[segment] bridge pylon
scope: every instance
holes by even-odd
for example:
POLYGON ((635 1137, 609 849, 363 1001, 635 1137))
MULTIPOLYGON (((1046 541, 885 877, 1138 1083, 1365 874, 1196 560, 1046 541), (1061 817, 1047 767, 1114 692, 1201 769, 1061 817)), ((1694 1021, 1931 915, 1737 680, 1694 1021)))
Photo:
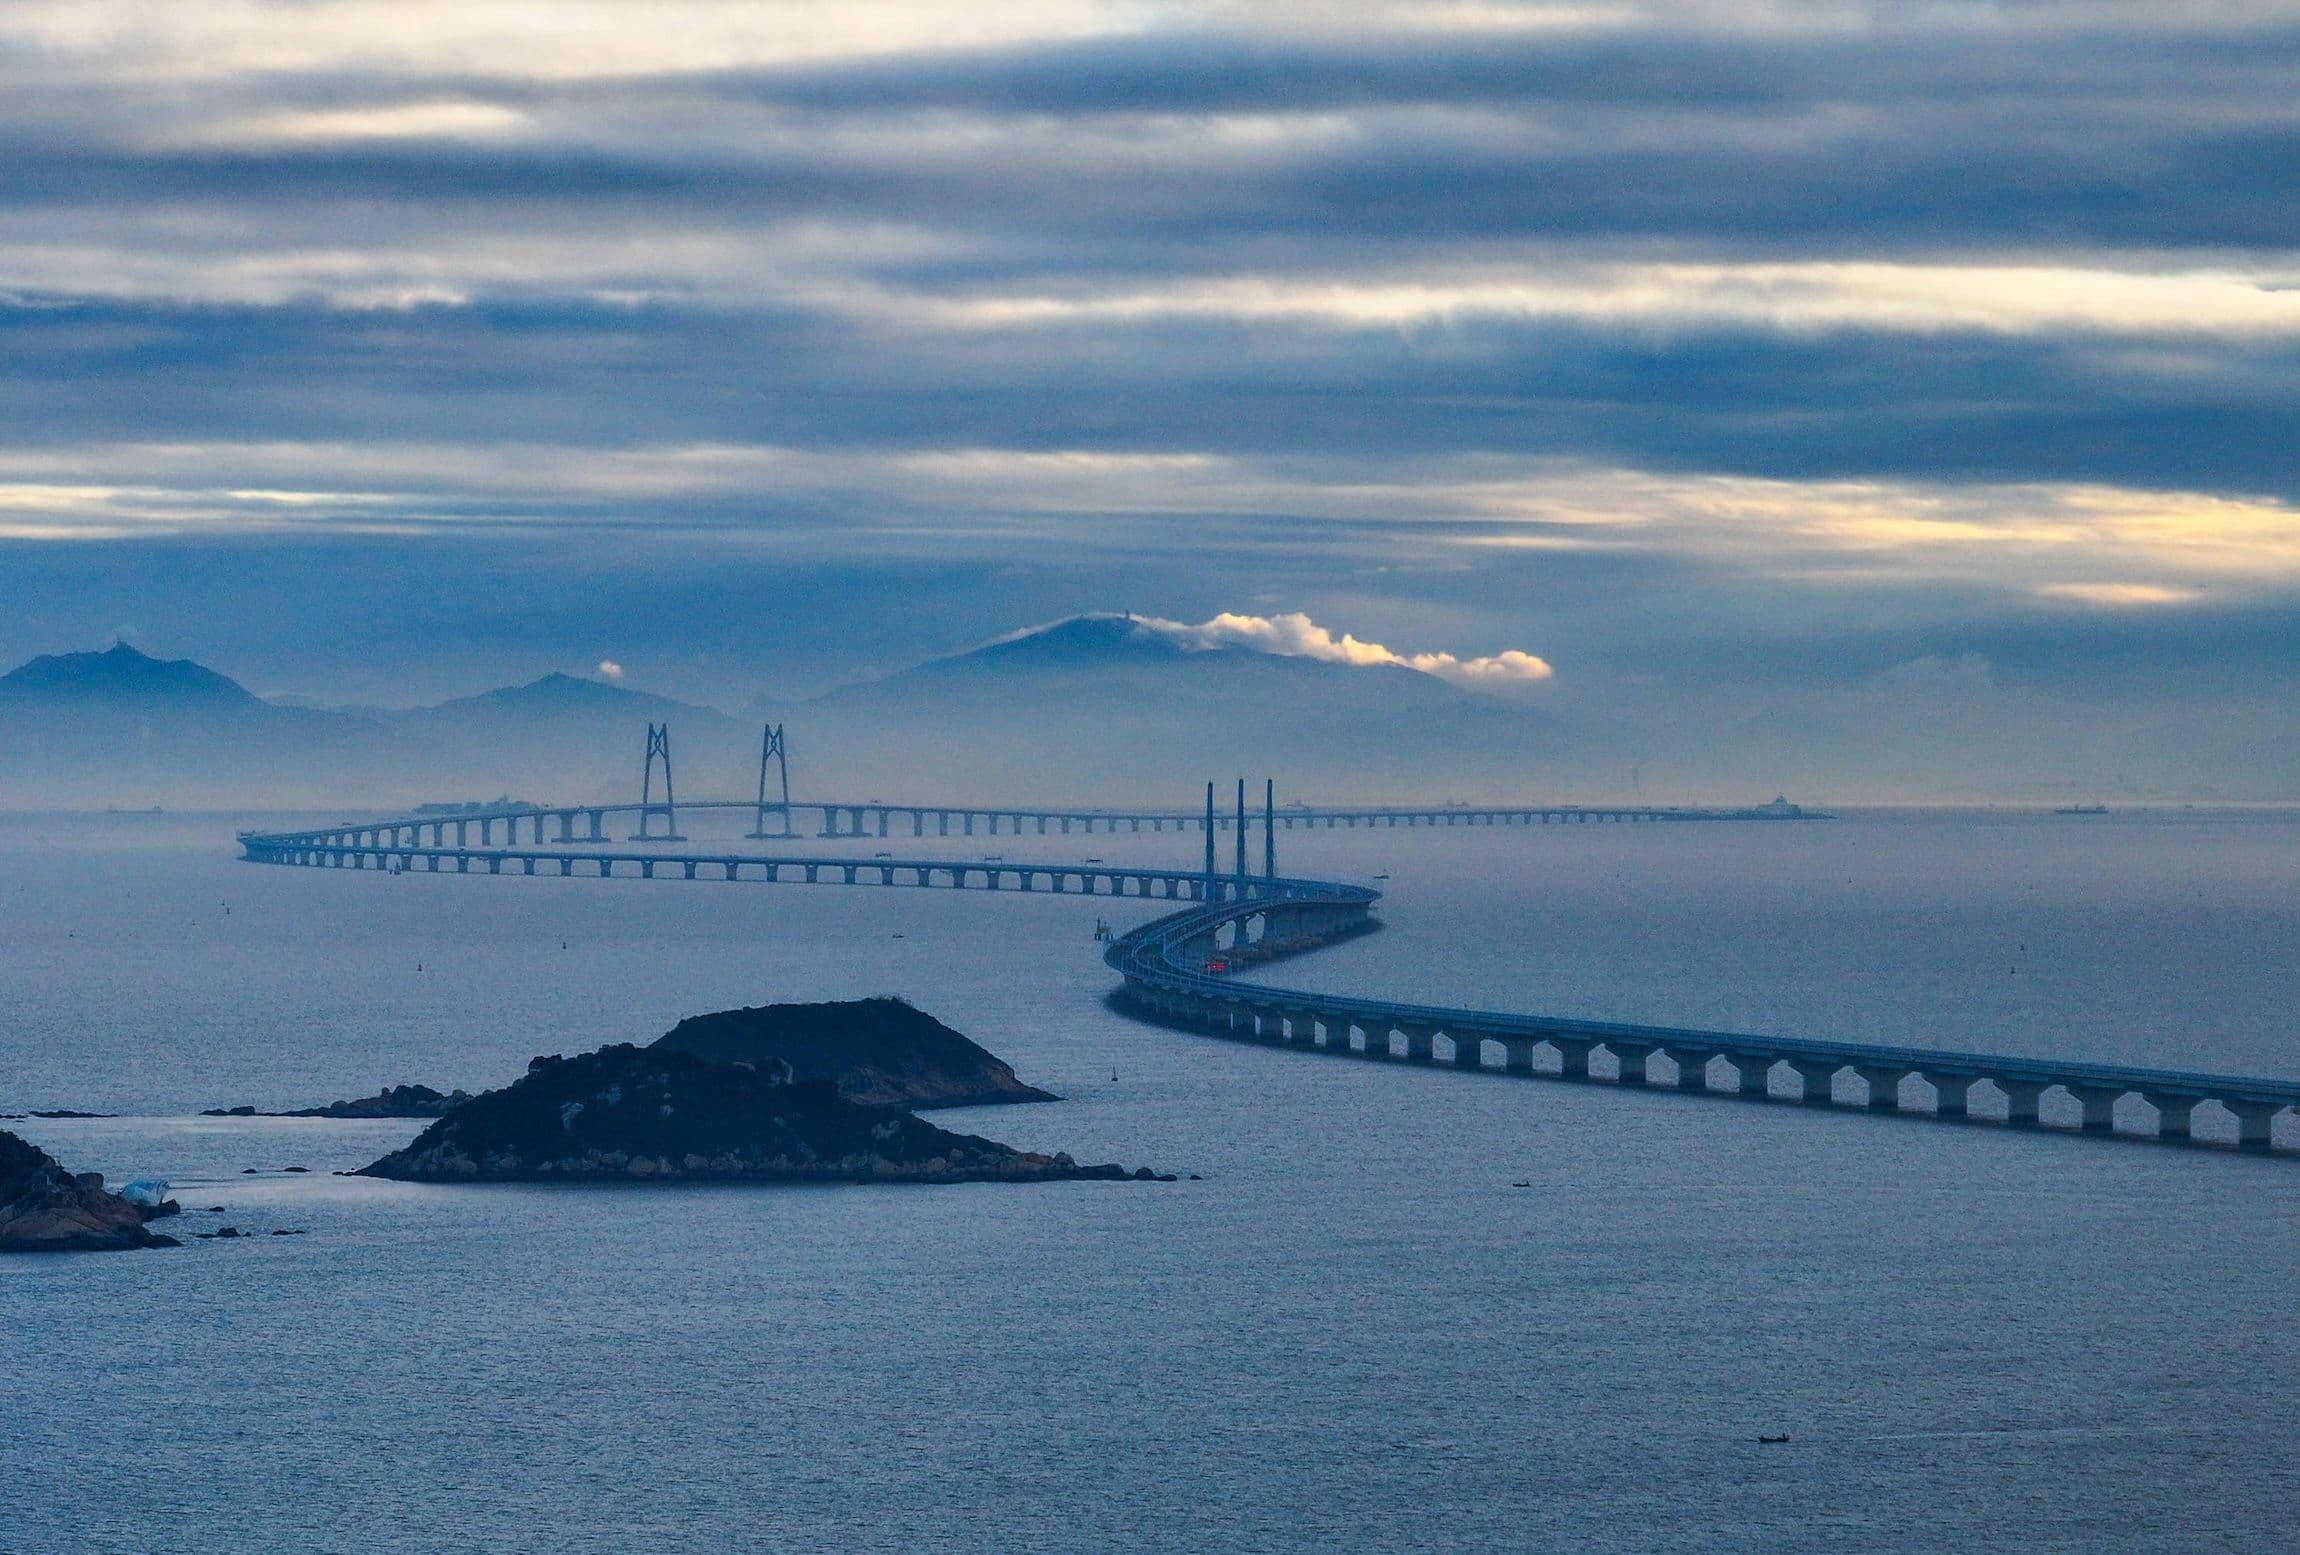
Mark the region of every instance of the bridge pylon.
POLYGON ((1237 780, 1235 827, 1235 876, 1242 881, 1247 875, 1247 817, 1245 779, 1241 775, 1237 780))
POLYGON ((746 836, 754 839, 795 837, 791 822, 791 806, 787 762, 787 750, 784 726, 780 723, 764 725, 759 768, 754 829, 746 836), (768 797, 770 761, 776 774, 778 798, 771 802, 768 797), (779 829, 769 830, 770 815, 779 823, 779 829))
POLYGON ((1275 859, 1275 825, 1274 779, 1266 777, 1265 782, 1264 826, 1265 832, 1264 865, 1264 878, 1275 879, 1277 875, 1275 859))
POLYGON ((678 832, 668 727, 667 722, 660 725, 649 722, 638 827, 629 840, 640 841, 678 842, 688 840, 678 832), (653 798, 654 775, 658 759, 661 763, 663 798, 658 802, 653 798), (663 829, 656 831, 653 826, 659 817, 663 829))

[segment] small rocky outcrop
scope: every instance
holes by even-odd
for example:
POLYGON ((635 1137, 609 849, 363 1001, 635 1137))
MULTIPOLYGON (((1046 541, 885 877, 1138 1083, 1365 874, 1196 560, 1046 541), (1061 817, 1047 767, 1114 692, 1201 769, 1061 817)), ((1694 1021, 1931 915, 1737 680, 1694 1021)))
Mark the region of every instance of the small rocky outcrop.
POLYGON ((0 1129, 0 1252, 71 1251, 102 1251, 178 1245, 175 1239, 149 1231, 144 1223, 152 1212, 104 1189, 101 1173, 72 1174, 50 1155, 15 1134, 0 1129))
POLYGON ((831 1080, 797 1078, 787 1064, 726 1064, 681 1049, 625 1045, 572 1057, 541 1057, 511 1086, 481 1094, 424 1130, 407 1146, 361 1169, 360 1175, 419 1181, 787 1181, 939 1182, 1122 1179, 1129 1175, 1117 1165, 1080 1166, 1068 1156, 1027 1153, 984 1138, 942 1130, 896 1109, 861 1105, 842 1096, 831 1080))
POLYGON ((687 1018, 653 1045, 656 1049, 688 1052, 720 1063, 787 1064, 796 1078, 829 1080, 852 1102, 917 1110, 1059 1099, 1019 1080, 1009 1065, 963 1035, 900 998, 882 997, 851 1001, 779 1004, 720 1012, 687 1018))
POLYGON ((418 1119, 442 1117, 471 1098, 471 1094, 460 1089, 447 1094, 420 1084, 388 1086, 371 1097, 335 1101, 324 1106, 280 1112, 263 1112, 250 1105, 204 1110, 203 1116, 245 1116, 308 1117, 342 1119, 418 1119))

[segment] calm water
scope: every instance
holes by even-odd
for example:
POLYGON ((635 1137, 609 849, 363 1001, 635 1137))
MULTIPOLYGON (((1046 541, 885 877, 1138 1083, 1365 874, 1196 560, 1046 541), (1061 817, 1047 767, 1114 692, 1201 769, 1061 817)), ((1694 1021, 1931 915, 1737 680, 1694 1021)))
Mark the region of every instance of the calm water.
MULTIPOLYGON (((0 1462, 19 1487, 0 1517, 1 1551, 1244 1550, 2254 1550, 2284 1546, 2300 1503, 2300 1434, 2283 1399, 2300 1265, 2300 1162, 1334 1062, 1152 1030, 1107 1013, 1091 921, 1109 902, 711 883, 392 877, 253 868, 229 860, 229 820, 0 820, 0 1110, 70 1106, 136 1117, 16 1125, 82 1169, 161 1174, 244 1230, 310 1232, 140 1256, 0 1262, 0 1462), (533 1053, 652 1038, 680 1015, 739 1002, 905 993, 1070 1101, 937 1117, 1022 1144, 1204 1175, 1169 1186, 637 1190, 431 1189, 328 1177, 406 1139, 415 1124, 185 1119, 203 1105, 301 1105, 397 1082, 501 1084, 533 1053)), ((1667 827, 1286 837, 1289 868, 1392 878, 1385 933, 1287 966, 1283 981, 1583 1014, 2299 1073, 2300 821, 2172 815, 2091 821, 1916 815, 1800 827, 1667 827)), ((975 841, 972 852, 1177 860, 1191 843, 1169 837, 975 841)))

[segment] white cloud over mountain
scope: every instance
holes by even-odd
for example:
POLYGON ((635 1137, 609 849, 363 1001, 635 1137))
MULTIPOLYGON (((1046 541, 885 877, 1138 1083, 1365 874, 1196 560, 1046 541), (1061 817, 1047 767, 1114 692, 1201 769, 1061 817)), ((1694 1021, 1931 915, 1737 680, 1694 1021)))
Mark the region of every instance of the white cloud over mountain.
POLYGON ((1198 624, 1137 616, 1137 623, 1198 649, 1241 646, 1264 652, 1356 666, 1400 666, 1464 684, 1489 686, 1546 681, 1554 676, 1553 668, 1542 658, 1516 649, 1466 659, 1449 652, 1399 653, 1379 643, 1364 641, 1346 632, 1338 634, 1299 611, 1268 616, 1224 612, 1198 624))

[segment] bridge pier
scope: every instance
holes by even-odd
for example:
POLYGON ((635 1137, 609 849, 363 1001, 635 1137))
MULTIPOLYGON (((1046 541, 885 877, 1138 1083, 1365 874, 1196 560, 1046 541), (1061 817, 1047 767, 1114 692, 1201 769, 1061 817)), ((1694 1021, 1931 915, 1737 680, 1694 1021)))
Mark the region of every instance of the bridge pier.
POLYGON ((1677 1067, 1678 1073, 1676 1084, 1679 1089, 1706 1090, 1708 1086, 1708 1072, 1711 1061, 1719 1055, 1713 1049, 1663 1048, 1666 1054, 1677 1067))
POLYGON ((1657 1050, 1657 1045, 1636 1043, 1621 1039, 1608 1038, 1604 1044, 1615 1057, 1619 1066, 1618 1083, 1627 1086, 1643 1086, 1649 1083, 1648 1062, 1652 1053, 1657 1050))
POLYGON ((1761 1097, 1770 1096, 1770 1076, 1776 1060, 1769 1056, 1735 1054, 1730 1059, 1736 1069, 1738 1093, 1744 1096, 1761 1097))
POLYGON ((1835 1074, 1844 1066, 1840 1061, 1789 1059, 1785 1060, 1800 1078, 1800 1099, 1804 1104, 1824 1106, 1833 1104, 1833 1082, 1835 1074))
POLYGON ((2079 1103, 2082 1109, 2081 1130, 2090 1133, 2109 1133, 2114 1131, 2114 1105, 2123 1092, 2120 1088, 2100 1087, 2069 1084, 2064 1087, 2079 1103))
POLYGON ((1512 1075, 1529 1076, 1535 1073, 1534 1055, 1538 1040, 1530 1037, 1510 1037, 1502 1039, 1504 1050, 1504 1071, 1512 1075))
POLYGON ((1544 1039, 1561 1054, 1561 1078, 1577 1081, 1588 1081, 1591 1077, 1589 1062, 1591 1052, 1598 1045, 1594 1040, 1553 1036, 1544 1039))
POLYGON ((2192 1125, 2192 1111, 2202 1098, 2158 1092, 2144 1092, 2143 1097, 2158 1114, 2158 1137, 2165 1139, 2189 1140, 2193 1138, 2192 1125))
POLYGON ((1969 1093, 1972 1086, 1977 1083, 1977 1077, 1926 1071, 1921 1076, 1935 1092, 1935 1112, 1938 1117, 1963 1119, 1969 1116, 1969 1093))
POLYGON ((2007 1099, 2007 1123, 2019 1127, 2040 1127, 2039 1105, 2042 1094, 2051 1086, 2047 1083, 2013 1080, 1991 1077, 1991 1082, 2007 1099))
POLYGON ((1864 1065, 1856 1066, 1856 1071, 1867 1087, 1866 1106, 1873 1111, 1896 1111, 1900 1109, 1900 1084, 1912 1071, 1895 1067, 1864 1065))
POLYGON ((1437 1028, 1426 1026, 1409 1026, 1401 1028, 1406 1036, 1406 1062, 1425 1065, 1435 1064, 1434 1040, 1437 1028))
POLYGON ((1474 1070, 1483 1068, 1483 1052, 1484 1038, 1475 1034, 1452 1035, 1455 1067, 1474 1070))
POLYGON ((2221 1105, 2234 1115, 2238 1124, 2238 1146, 2246 1150, 2267 1150, 2272 1145, 2272 1120, 2283 1108, 2283 1104, 2224 1098, 2219 1098, 2221 1105))

